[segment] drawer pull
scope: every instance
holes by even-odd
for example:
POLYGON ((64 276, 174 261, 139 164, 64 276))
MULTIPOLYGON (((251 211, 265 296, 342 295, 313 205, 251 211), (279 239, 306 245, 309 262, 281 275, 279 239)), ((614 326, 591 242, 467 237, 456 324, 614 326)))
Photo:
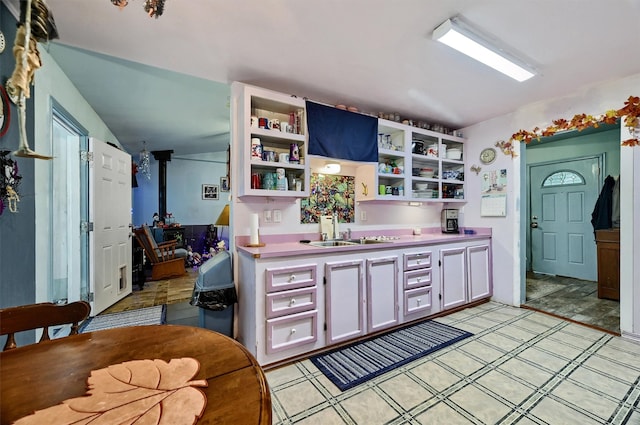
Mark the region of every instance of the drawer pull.
POLYGON ((417 259, 417 264, 421 264, 421 259, 417 259))
POLYGON ((288 281, 291 282, 295 281, 296 277, 293 273, 292 276, 291 274, 288 281))
POLYGON ((419 298, 415 301, 417 301, 417 305, 420 305, 421 301, 421 299, 419 298))
POLYGON ((421 282, 421 277, 417 277, 417 282, 421 282))
POLYGON ((291 334, 295 334, 296 333, 296 329, 294 328, 292 328, 290 332, 291 334))
POLYGON ((292 298, 290 301, 290 306, 293 306, 296 302, 295 298, 292 298))

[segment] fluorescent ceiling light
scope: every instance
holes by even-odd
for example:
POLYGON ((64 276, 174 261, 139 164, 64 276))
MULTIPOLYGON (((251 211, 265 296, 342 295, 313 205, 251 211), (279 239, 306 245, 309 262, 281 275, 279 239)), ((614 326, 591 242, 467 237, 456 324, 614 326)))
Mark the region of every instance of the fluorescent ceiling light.
POLYGON ((503 49, 493 45, 474 32, 467 26, 455 17, 447 20, 434 30, 432 38, 445 44, 495 69, 520 82, 527 80, 535 75, 534 70, 522 63, 503 49))

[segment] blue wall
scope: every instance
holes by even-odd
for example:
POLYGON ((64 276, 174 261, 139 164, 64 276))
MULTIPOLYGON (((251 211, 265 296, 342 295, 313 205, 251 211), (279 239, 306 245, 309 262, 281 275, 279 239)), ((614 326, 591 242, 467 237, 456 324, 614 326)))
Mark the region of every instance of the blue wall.
MULTIPOLYGON (((210 224, 214 223, 223 208, 229 201, 229 192, 219 192, 219 200, 202 200, 202 184, 209 184, 220 185, 220 178, 227 175, 227 151, 213 153, 193 155, 174 155, 167 165, 167 212, 172 213, 176 221, 184 225, 210 224)), ((137 177, 138 187, 133 189, 133 222, 136 227, 145 223, 151 224, 154 212, 158 212, 158 162, 154 160, 152 155, 150 163, 151 177, 149 181, 139 173, 137 177)), ((137 160, 134 154, 133 160, 137 160)))

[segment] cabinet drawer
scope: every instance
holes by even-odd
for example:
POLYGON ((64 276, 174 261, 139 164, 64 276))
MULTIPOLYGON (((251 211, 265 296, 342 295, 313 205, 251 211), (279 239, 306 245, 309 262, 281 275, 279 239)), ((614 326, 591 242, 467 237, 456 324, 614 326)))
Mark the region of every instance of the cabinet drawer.
POLYGON ((267 320, 267 339, 266 350, 268 354, 278 352, 311 343, 317 342, 317 310, 285 316, 279 318, 267 320))
POLYGON ((408 290, 404 292, 404 314, 408 315, 429 310, 431 309, 432 301, 431 287, 425 287, 416 289, 408 290))
POLYGON ((404 261, 404 269, 405 271, 431 267, 432 263, 432 257, 430 251, 423 251, 425 252, 407 253, 403 255, 404 261))
POLYGON ((306 287, 315 286, 316 284, 316 274, 317 266, 314 264, 300 266, 266 269, 266 292, 272 292, 306 287))
POLYGON ((303 288, 268 294, 266 296, 266 316, 268 319, 290 314, 298 313, 304 311, 316 309, 316 296, 317 286, 307 288, 303 288))
POLYGON ((431 285, 432 281, 432 271, 430 267, 425 269, 421 269, 405 272, 404 273, 404 289, 411 289, 431 285))

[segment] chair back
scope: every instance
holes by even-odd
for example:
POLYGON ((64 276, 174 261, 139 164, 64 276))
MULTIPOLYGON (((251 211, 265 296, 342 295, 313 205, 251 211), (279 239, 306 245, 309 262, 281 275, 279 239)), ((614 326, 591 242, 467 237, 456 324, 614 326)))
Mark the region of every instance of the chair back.
POLYGON ((152 264, 160 262, 157 249, 157 244, 155 240, 151 234, 150 229, 146 225, 139 228, 134 229, 134 233, 138 241, 143 248, 145 252, 152 264))
POLYGON ((0 335, 7 335, 7 340, 4 346, 3 351, 16 348, 15 337, 15 333, 25 331, 42 328, 43 332, 39 342, 50 340, 49 327, 68 324, 72 325, 70 335, 78 334, 79 325, 89 316, 91 309, 90 304, 84 301, 77 301, 64 305, 60 305, 52 303, 41 303, 0 309, 0 335))

